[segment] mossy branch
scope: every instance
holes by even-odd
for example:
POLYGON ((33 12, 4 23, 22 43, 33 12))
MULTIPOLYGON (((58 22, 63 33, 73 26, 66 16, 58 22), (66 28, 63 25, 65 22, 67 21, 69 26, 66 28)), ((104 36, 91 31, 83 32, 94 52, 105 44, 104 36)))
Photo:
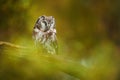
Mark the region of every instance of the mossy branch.
MULTIPOLYGON (((73 60, 70 60, 63 57, 59 55, 48 55, 50 54, 46 55, 41 54, 41 56, 40 54, 38 60, 41 62, 39 63, 44 62, 44 64, 47 64, 45 66, 51 65, 52 63, 52 67, 48 69, 51 69, 49 70, 55 69, 59 71, 61 71, 72 76, 79 78, 83 80, 86 80, 86 77, 88 77, 88 69, 82 65, 80 63, 73 60)), ((19 45, 13 44, 9 42, 0 41, 0 46, 6 45, 4 46, 6 47, 10 47, 20 49, 22 50, 23 49, 27 50, 29 48, 25 47, 19 45)), ((43 69, 42 68, 44 67, 39 67, 42 71, 43 69)), ((36 65, 38 65, 39 64, 40 66, 41 64, 38 63, 38 64, 33 64, 36 65)), ((29 67, 33 65, 32 63, 32 65, 29 65, 29 67)))

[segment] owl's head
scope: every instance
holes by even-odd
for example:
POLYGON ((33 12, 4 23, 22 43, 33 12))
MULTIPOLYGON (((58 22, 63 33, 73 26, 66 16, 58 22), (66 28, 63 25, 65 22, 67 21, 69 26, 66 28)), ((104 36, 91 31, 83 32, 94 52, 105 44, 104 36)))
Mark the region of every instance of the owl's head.
POLYGON ((44 16, 40 16, 36 22, 35 27, 42 31, 46 32, 47 31, 51 28, 53 28, 55 23, 55 19, 51 16, 47 16, 43 15, 44 16))

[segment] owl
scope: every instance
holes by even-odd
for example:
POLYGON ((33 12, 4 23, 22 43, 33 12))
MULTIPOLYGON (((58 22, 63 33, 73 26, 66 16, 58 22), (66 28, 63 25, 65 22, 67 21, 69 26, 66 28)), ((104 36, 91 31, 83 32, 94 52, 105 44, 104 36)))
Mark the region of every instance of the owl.
POLYGON ((46 52, 52 54, 57 54, 58 48, 56 34, 55 22, 55 18, 52 16, 48 16, 42 15, 44 16, 40 16, 37 20, 34 26, 33 31, 33 37, 36 47, 40 47, 39 46, 43 48, 44 52, 46 52))

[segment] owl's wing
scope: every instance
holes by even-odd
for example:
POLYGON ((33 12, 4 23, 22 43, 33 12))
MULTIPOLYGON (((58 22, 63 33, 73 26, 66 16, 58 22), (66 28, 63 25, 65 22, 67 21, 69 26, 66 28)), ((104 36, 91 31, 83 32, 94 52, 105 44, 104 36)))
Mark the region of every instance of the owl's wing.
POLYGON ((55 50, 55 53, 58 54, 58 45, 56 36, 55 35, 55 39, 52 43, 55 50))

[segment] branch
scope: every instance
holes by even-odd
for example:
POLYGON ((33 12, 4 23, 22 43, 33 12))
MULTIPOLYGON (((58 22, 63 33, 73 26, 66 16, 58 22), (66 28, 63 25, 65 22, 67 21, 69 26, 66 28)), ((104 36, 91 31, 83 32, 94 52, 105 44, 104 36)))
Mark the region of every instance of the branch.
MULTIPOLYGON (((62 71, 72 76, 79 78, 83 80, 88 80, 85 78, 90 76, 88 76, 88 72, 89 72, 87 68, 82 65, 78 62, 71 60, 65 58, 59 55, 48 55, 50 54, 45 55, 41 54, 42 55, 39 55, 38 61, 40 59, 39 63, 37 64, 35 62, 34 65, 38 66, 38 64, 41 65, 41 62, 43 62, 46 67, 48 66, 48 69, 53 70, 54 70, 54 68, 58 70, 62 71), (51 65, 52 63, 51 69, 48 65, 51 65)), ((13 48, 22 49, 27 49, 29 48, 18 45, 14 44, 8 42, 0 41, 0 46, 5 45, 13 48)), ((39 70, 41 68, 41 70, 44 70, 44 67, 41 67, 39 66, 39 70)), ((36 56, 34 55, 33 55, 34 57, 36 56)), ((33 64, 30 65, 33 66, 33 64)))
POLYGON ((67 59, 62 57, 63 56, 57 55, 51 55, 47 56, 42 56, 42 58, 46 61, 50 63, 50 64, 45 63, 48 64, 46 66, 51 64, 54 65, 53 69, 56 68, 58 70, 65 72, 65 73, 80 79, 83 80, 87 80, 88 78, 89 77, 90 77, 89 73, 90 69, 87 68, 79 63, 79 62, 72 60, 67 59))
POLYGON ((0 41, 0 46, 4 45, 15 48, 22 49, 27 49, 27 47, 24 47, 19 45, 13 44, 8 42, 0 41))

